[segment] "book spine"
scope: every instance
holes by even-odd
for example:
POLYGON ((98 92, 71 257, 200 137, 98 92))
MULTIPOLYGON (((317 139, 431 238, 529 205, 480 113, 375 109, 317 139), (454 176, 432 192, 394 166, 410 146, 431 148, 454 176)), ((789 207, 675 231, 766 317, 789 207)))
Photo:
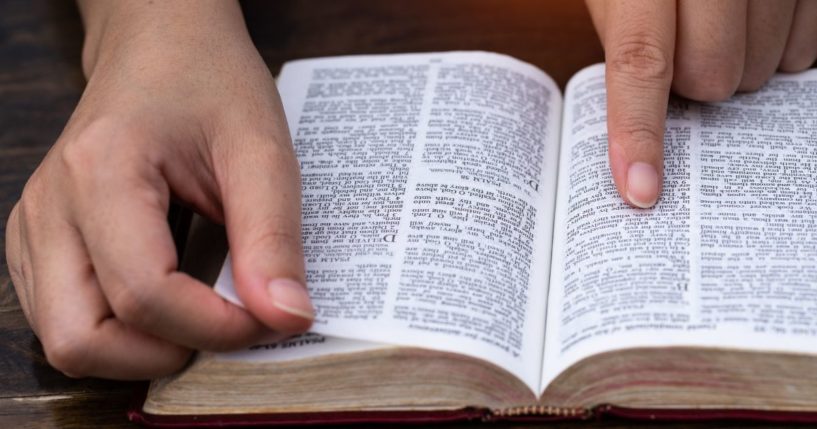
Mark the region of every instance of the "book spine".
POLYGON ((488 421, 493 420, 502 420, 510 418, 527 417, 550 417, 574 419, 584 419, 592 417, 593 413, 591 409, 580 407, 561 407, 542 405, 531 405, 529 406, 524 406, 496 409, 492 409, 489 414, 485 416, 484 420, 488 421))

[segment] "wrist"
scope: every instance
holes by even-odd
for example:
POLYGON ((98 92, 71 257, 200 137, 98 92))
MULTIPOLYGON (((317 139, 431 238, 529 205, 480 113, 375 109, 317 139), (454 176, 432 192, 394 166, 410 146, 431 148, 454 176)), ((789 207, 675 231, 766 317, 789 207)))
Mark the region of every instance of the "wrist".
POLYGON ((202 48, 212 49, 216 45, 241 40, 252 46, 237 1, 212 0, 208 1, 186 0, 151 2, 128 0, 110 2, 103 0, 78 0, 86 34, 82 54, 83 72, 88 80, 102 65, 133 57, 148 56, 151 60, 166 54, 176 56, 202 48))

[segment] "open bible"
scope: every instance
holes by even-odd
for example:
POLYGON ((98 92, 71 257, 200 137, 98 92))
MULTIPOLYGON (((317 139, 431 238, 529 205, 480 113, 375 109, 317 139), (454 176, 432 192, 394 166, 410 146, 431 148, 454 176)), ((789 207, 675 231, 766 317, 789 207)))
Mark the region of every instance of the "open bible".
MULTIPOLYGON (((152 382, 143 406, 131 418, 157 424, 195 418, 198 424, 325 422, 585 417, 601 412, 638 417, 745 417, 817 420, 817 367, 817 71, 775 76, 761 91, 706 105, 672 98, 666 127, 663 195, 654 209, 629 208, 617 194, 607 164, 604 65, 593 65, 574 75, 563 94, 543 70, 506 56, 481 52, 440 53, 341 57, 294 61, 284 65, 278 83, 302 171, 304 244, 308 287, 317 312, 312 333, 279 343, 259 344, 247 350, 225 354, 200 353, 182 373, 152 382)), ((216 291, 237 304, 228 258, 216 282, 216 291)))

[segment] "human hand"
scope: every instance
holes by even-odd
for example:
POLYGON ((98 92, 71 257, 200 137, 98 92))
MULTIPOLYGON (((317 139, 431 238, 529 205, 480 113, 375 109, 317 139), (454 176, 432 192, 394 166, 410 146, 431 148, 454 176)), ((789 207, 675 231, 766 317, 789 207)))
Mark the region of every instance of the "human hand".
POLYGON ((192 349, 223 350, 249 345, 270 328, 283 335, 302 332, 310 326, 313 312, 306 289, 300 234, 300 175, 272 76, 249 39, 237 2, 102 2, 82 4, 87 33, 82 65, 89 79, 84 94, 61 136, 30 178, 8 221, 6 242, 9 270, 25 315, 43 345, 47 359, 57 369, 69 375, 141 380, 167 374, 184 365, 192 349), (166 218, 171 195, 212 219, 226 224, 237 291, 248 310, 227 303, 204 284, 177 270, 176 254, 166 218))
POLYGON ((777 69, 788 72, 804 70, 817 60, 817 0, 764 1, 760 0, 587 0, 588 7, 605 50, 608 111, 609 160, 614 180, 620 195, 633 206, 647 208, 655 204, 660 194, 663 172, 663 138, 669 89, 682 96, 699 101, 716 101, 726 99, 737 91, 753 91, 759 89, 777 69))

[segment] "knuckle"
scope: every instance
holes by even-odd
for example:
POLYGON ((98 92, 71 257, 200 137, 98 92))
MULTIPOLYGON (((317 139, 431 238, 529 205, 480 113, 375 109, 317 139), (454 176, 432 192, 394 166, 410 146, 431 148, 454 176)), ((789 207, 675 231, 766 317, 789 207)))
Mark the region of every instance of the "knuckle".
MULTIPOLYGON (((655 144, 663 142, 663 130, 655 127, 645 116, 636 114, 629 116, 621 121, 617 126, 618 134, 626 136, 623 140, 629 142, 629 144, 641 147, 655 144)), ((622 139, 617 140, 622 141, 622 139)))
POLYGON ((98 165, 98 145, 96 141, 85 136, 80 136, 63 144, 58 154, 58 159, 61 166, 69 178, 75 180, 84 178, 90 173, 94 171, 95 166, 98 165))
POLYGON ((654 36, 647 33, 637 33, 626 38, 620 43, 614 45, 609 53, 610 63, 610 69, 613 73, 628 76, 633 76, 643 80, 664 82, 670 80, 672 73, 672 56, 662 48, 654 36))
POLYGON ((234 254, 234 274, 242 280, 244 276, 273 265, 292 272, 292 275, 302 275, 303 268, 294 261, 303 260, 303 247, 300 232, 300 223, 282 217, 278 220, 272 219, 262 219, 245 230, 239 244, 231 248, 234 254), (287 261, 291 264, 285 266, 281 265, 287 261))
POLYGON ((100 169, 105 168, 119 168, 123 166, 116 160, 132 158, 139 149, 135 143, 140 141, 140 136, 143 131, 126 120, 106 117, 93 120, 79 132, 62 142, 58 154, 58 160, 69 178, 80 181, 90 177, 100 169))
POLYGON ((740 79, 740 74, 726 71, 711 74, 694 71, 680 71, 676 74, 673 84, 673 88, 676 93, 689 99, 706 102, 722 101, 732 96, 737 89, 740 79))
POLYGON ((17 205, 18 215, 21 221, 25 221, 35 214, 39 213, 38 206, 43 199, 42 194, 42 186, 38 177, 32 176, 28 181, 23 188, 20 199, 17 205))
POLYGON ((248 141, 252 142, 260 147, 270 149, 273 156, 282 158, 287 160, 296 158, 294 147, 290 135, 282 130, 277 129, 266 129, 257 131, 250 133, 248 141))
POLYGON ((267 222, 260 228, 260 232, 253 237, 249 247, 252 249, 263 249, 269 252, 275 253, 288 252, 295 250, 300 251, 302 244, 299 225, 281 217, 274 218, 267 222))
MULTIPOLYGON (((9 229, 16 228, 19 220, 20 202, 18 201, 13 205, 11 210, 8 215, 7 224, 9 227, 9 229)), ((7 230, 7 234, 9 233, 7 230)))
POLYGON ((33 186, 30 181, 23 189, 20 199, 16 206, 18 213, 17 215, 21 226, 28 226, 28 223, 33 215, 39 212, 37 205, 39 198, 35 195, 37 191, 33 190, 33 186))
POLYGON ((724 100, 732 96, 737 89, 743 75, 744 67, 744 60, 743 55, 736 54, 727 46, 696 46, 696 49, 685 53, 677 58, 674 68, 672 87, 677 94, 698 101, 711 102, 724 100))
POLYGON ((54 335, 50 335, 43 340, 43 349, 47 360, 50 365, 56 369, 73 377, 82 377, 90 375, 89 354, 92 347, 92 336, 82 331, 62 331, 54 335))
POLYGON ((51 214, 49 210, 42 210, 48 205, 43 203, 45 199, 40 190, 39 185, 30 180, 24 188, 20 199, 17 205, 18 209, 18 225, 22 231, 30 234, 39 232, 38 224, 40 224, 45 216, 51 214))
POLYGON ((111 309, 117 318, 126 325, 144 328, 148 328, 154 319, 153 312, 154 307, 151 303, 151 288, 140 285, 135 282, 126 282, 120 289, 110 300, 111 309))

